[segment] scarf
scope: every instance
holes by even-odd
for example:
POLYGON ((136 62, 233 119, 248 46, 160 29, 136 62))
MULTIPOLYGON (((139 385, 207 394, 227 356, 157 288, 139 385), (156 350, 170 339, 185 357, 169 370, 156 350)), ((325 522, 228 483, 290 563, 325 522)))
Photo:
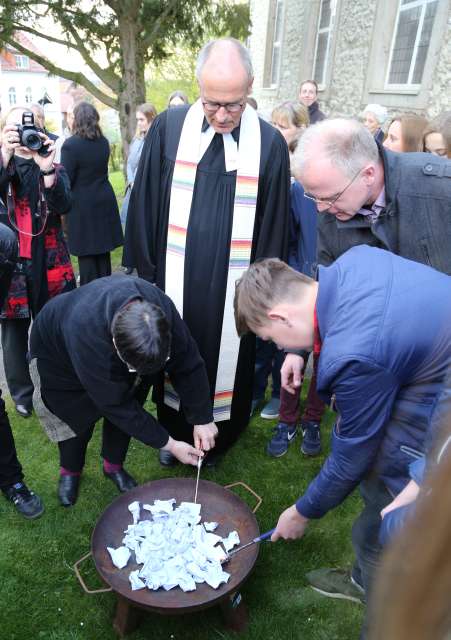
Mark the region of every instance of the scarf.
MULTIPOLYGON (((249 266, 257 200, 261 142, 260 129, 257 113, 248 105, 243 112, 241 121, 231 241, 225 302, 216 383, 213 399, 213 413, 215 421, 230 420, 233 392, 240 342, 235 329, 233 306, 235 283, 249 266)), ((201 102, 199 99, 188 111, 183 126, 178 147, 174 170, 171 191, 166 256, 166 293, 173 301, 179 313, 183 316, 185 247, 197 167, 202 155, 201 144, 201 132, 204 114, 201 102)), ((165 380, 165 403, 178 411, 180 405, 178 397, 168 378, 165 380)), ((224 149, 234 143, 232 134, 223 134, 224 149)), ((206 132, 208 145, 216 132, 210 127, 206 132)))

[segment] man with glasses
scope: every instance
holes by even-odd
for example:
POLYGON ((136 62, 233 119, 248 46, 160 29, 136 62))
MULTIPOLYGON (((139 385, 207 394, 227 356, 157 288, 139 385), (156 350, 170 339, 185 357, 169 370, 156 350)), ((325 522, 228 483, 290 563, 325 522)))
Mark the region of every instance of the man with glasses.
MULTIPOLYGON (((302 137, 292 160, 293 173, 305 189, 304 196, 315 202, 319 213, 318 224, 318 265, 328 266, 351 247, 363 244, 381 248, 417 262, 425 264, 447 274, 451 274, 451 161, 421 153, 398 154, 378 146, 370 132, 358 121, 343 119, 325 120, 309 128, 302 137)), ((290 353, 285 360, 282 370, 282 384, 293 393, 297 393, 300 385, 300 373, 304 360, 301 356, 290 353)), ((359 597, 358 590, 351 585, 332 584, 330 595, 337 597, 337 589, 342 589, 340 597, 359 597)), ((328 574, 313 572, 310 576, 313 586, 320 584, 321 592, 327 595, 328 574)), ((314 353, 314 369, 305 413, 309 413, 309 404, 316 395, 316 380, 317 358, 314 353)), ((307 426, 309 435, 314 427, 319 441, 319 423, 304 425, 301 418, 301 427, 307 426)))
MULTIPOLYGON (((245 103, 254 79, 249 52, 236 40, 228 38, 208 43, 199 53, 196 71, 201 98, 190 107, 185 105, 168 110, 157 117, 146 139, 131 196, 124 251, 124 264, 136 267, 139 275, 163 288, 175 303, 197 344, 206 364, 214 410, 214 417, 219 429, 216 451, 221 452, 231 445, 248 422, 251 410, 256 338, 249 336, 240 341, 234 329, 233 300, 235 281, 253 260, 262 257, 286 257, 289 213, 289 163, 287 147, 280 133, 259 118, 257 113, 245 103)), ((190 439, 190 431, 168 379, 164 391, 164 401, 158 403, 158 418, 176 439, 190 439)), ((165 465, 173 463, 173 458, 162 450, 159 461, 165 465)))

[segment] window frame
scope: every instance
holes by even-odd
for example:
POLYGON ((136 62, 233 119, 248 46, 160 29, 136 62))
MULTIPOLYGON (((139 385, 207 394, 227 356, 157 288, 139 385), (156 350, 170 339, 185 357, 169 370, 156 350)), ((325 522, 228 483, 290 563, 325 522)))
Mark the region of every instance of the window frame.
POLYGON ((280 74, 282 53, 283 33, 283 22, 285 6, 284 5, 284 0, 275 0, 274 17, 274 24, 271 42, 272 42, 271 51, 270 67, 268 76, 269 80, 268 86, 272 89, 277 88, 280 83, 280 74), (276 78, 276 82, 273 82, 274 60, 274 53, 277 48, 279 55, 277 63, 276 78), (280 17, 280 40, 275 40, 279 26, 278 17, 280 17), (279 12, 279 6, 280 8, 280 15, 279 12))
POLYGON ((16 89, 14 86, 10 86, 8 90, 8 98, 9 106, 14 107, 17 103, 17 94, 16 89), (13 100, 10 99, 13 98, 13 100))
POLYGON ((30 60, 28 56, 27 55, 18 53, 14 53, 14 54, 16 69, 24 70, 28 70, 30 67, 30 60))
POLYGON ((318 83, 318 91, 324 91, 327 85, 326 80, 328 73, 328 69, 331 47, 338 8, 338 0, 330 0, 331 4, 331 13, 329 25, 326 27, 320 28, 323 4, 324 0, 321 0, 319 6, 316 31, 314 53, 311 76, 318 83), (320 34, 327 33, 327 44, 321 81, 315 78, 319 39, 320 34))
MULTIPOLYGON (((419 44, 423 28, 427 5, 437 1, 437 8, 434 17, 434 24, 437 14, 437 10, 439 7, 439 2, 436 0, 409 0, 403 6, 402 0, 398 0, 397 13, 392 37, 385 79, 384 89, 388 91, 399 92, 417 92, 421 89, 422 83, 413 83, 411 82, 415 69, 419 44), (414 43, 408 76, 408 81, 405 83, 390 83, 389 80, 393 58, 394 46, 397 38, 399 21, 402 11, 406 11, 417 7, 421 7, 422 9, 418 25, 414 43)), ((429 54, 429 50, 432 39, 432 28, 431 37, 428 43, 428 51, 426 57, 426 61, 429 54)))

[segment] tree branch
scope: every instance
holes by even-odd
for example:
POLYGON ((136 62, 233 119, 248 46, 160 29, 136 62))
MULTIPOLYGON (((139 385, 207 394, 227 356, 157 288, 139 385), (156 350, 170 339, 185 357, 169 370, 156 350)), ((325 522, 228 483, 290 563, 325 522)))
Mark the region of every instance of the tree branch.
POLYGON ((110 95, 104 92, 100 89, 83 74, 79 72, 73 72, 62 68, 52 63, 44 57, 25 47, 21 44, 17 42, 11 37, 4 37, 4 41, 8 43, 22 53, 42 65, 50 73, 57 76, 61 76, 85 87, 89 92, 103 103, 117 110, 118 106, 116 97, 110 95))
POLYGON ((152 31, 146 37, 142 39, 141 44, 144 48, 145 51, 152 43, 159 30, 162 23, 166 18, 169 14, 174 6, 176 5, 178 0, 173 0, 168 3, 165 9, 158 18, 155 22, 152 31))
POLYGON ((77 49, 85 62, 104 83, 114 92, 118 92, 120 83, 120 78, 113 72, 111 67, 108 69, 104 69, 97 64, 91 56, 89 52, 86 48, 79 34, 73 26, 68 25, 68 29, 77 44, 77 49))

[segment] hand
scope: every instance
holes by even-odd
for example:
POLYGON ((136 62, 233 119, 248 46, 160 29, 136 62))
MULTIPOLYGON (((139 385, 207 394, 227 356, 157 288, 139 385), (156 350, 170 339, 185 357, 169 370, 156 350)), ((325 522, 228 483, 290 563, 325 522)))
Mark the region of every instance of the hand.
POLYGON ((294 394, 298 392, 302 382, 301 372, 304 366, 304 361, 303 357, 295 354, 288 353, 281 368, 281 384, 284 389, 291 394, 294 394))
POLYGON ((297 510, 295 504, 284 511, 280 516, 275 530, 271 537, 271 541, 274 542, 281 538, 286 539, 297 539, 303 536, 309 520, 300 514, 297 510))
POLYGON ((9 124, 4 127, 2 131, 2 135, 1 150, 3 166, 6 168, 11 158, 14 154, 16 149, 20 147, 19 136, 17 129, 17 126, 13 124, 9 124))
POLYGON ((209 451, 210 449, 214 448, 215 444, 215 439, 218 434, 218 429, 214 422, 203 425, 195 425, 193 431, 194 446, 198 449, 201 449, 205 451, 209 451))
POLYGON ((30 150, 31 155, 34 161, 39 167, 41 171, 47 171, 52 168, 55 155, 56 151, 56 147, 53 141, 49 137, 42 133, 38 133, 43 142, 43 146, 45 146, 50 154, 46 156, 39 155, 38 151, 34 151, 30 150))
POLYGON ((202 451, 182 441, 175 440, 170 436, 168 442, 162 449, 170 451, 178 460, 184 464, 190 464, 197 467, 199 457, 203 457, 204 455, 202 451))
POLYGON ((401 492, 395 497, 393 501, 386 506, 380 513, 382 520, 386 515, 386 514, 400 507, 411 503, 416 500, 419 493, 420 489, 419 485, 412 479, 401 492))

